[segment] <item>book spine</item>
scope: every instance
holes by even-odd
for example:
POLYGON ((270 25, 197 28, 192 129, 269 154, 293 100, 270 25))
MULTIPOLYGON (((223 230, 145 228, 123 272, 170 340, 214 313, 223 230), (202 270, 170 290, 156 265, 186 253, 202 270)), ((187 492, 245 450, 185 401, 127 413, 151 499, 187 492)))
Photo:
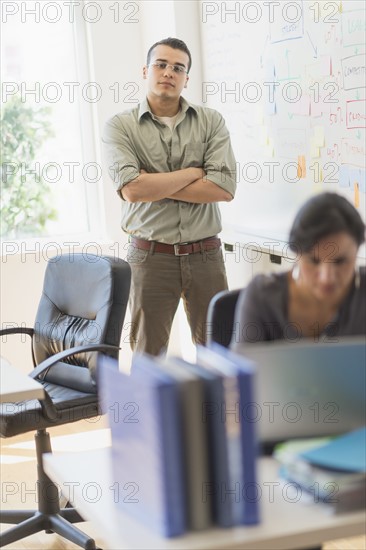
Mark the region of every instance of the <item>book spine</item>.
POLYGON ((229 484, 220 486, 220 499, 225 503, 229 500, 231 508, 233 525, 239 525, 243 523, 243 503, 241 495, 243 475, 243 468, 241 442, 240 411, 240 396, 237 375, 223 376, 224 400, 221 409, 221 421, 225 424, 227 448, 229 479, 229 484))
POLYGON ((255 430, 255 421, 251 418, 249 410, 251 405, 254 401, 254 374, 251 372, 242 372, 239 374, 240 396, 240 403, 241 413, 240 417, 241 431, 242 465, 243 464, 242 477, 243 521, 243 525, 251 525, 259 523, 259 502, 256 467, 256 462, 257 446, 255 430))
POLYGON ((181 384, 181 390, 183 421, 183 430, 184 452, 186 471, 186 481, 188 504, 187 512, 188 528, 192 530, 201 530, 206 529, 212 525, 212 517, 211 508, 209 502, 203 498, 203 490, 206 484, 210 482, 210 474, 208 466, 208 434, 202 418, 203 388, 201 380, 197 378, 181 384))
POLYGON ((203 422, 208 424, 208 448, 210 468, 212 475, 212 484, 205 486, 203 494, 203 499, 210 499, 212 503, 214 522, 221 527, 233 527, 232 508, 230 498, 222 498, 222 488, 229 487, 229 480, 228 447, 226 437, 225 423, 222 418, 221 413, 221 409, 224 403, 224 394, 222 378, 218 378, 210 381, 205 380, 205 402, 203 406, 202 416, 203 422))
POLYGON ((162 472, 163 486, 162 490, 163 494, 162 496, 165 509, 165 516, 166 520, 164 528, 164 536, 171 537, 181 535, 185 532, 187 527, 186 510, 186 495, 183 470, 183 460, 182 421, 178 405, 178 391, 176 386, 160 386, 158 397, 159 416, 161 432, 162 472))

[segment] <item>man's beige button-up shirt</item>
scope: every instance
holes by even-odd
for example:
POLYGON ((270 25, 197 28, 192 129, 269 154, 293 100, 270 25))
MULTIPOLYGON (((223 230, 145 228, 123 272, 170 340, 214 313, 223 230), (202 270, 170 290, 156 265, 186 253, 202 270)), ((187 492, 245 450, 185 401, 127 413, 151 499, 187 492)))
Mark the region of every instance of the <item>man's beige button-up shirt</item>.
MULTIPOLYGON (((181 108, 173 131, 154 116, 146 99, 139 106, 115 115, 106 124, 103 136, 109 170, 117 191, 122 198, 121 188, 138 176, 141 168, 150 173, 170 172, 190 167, 202 167, 208 179, 234 196, 236 188, 236 164, 230 141, 230 137, 223 118, 216 110, 193 105, 181 98, 181 108)), ((218 233, 222 230, 220 211, 217 203, 196 204, 166 198, 155 202, 132 203, 122 200, 122 228, 126 233, 140 238, 172 244, 200 240, 218 233)))

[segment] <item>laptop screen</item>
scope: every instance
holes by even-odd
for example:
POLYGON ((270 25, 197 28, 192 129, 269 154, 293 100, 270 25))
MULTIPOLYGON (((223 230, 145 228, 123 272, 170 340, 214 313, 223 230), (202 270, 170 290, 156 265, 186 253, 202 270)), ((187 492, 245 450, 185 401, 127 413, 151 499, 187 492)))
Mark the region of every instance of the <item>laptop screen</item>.
POLYGON ((366 350, 364 337, 348 337, 339 342, 317 343, 306 341, 299 343, 270 342, 265 344, 244 344, 236 348, 235 353, 253 360, 256 365, 255 394, 255 403, 248 407, 247 412, 256 424, 259 439, 263 442, 273 442, 291 438, 330 435, 344 433, 366 424, 366 380, 365 376, 366 366, 366 350))

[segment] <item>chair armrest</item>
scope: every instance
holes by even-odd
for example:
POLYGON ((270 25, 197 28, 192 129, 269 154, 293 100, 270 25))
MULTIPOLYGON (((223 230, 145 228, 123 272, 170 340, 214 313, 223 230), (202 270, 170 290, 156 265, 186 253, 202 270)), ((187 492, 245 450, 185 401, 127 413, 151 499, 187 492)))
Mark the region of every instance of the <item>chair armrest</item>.
MULTIPOLYGON (((35 378, 47 370, 54 364, 69 356, 88 351, 104 351, 120 349, 119 347, 106 344, 92 344, 90 345, 73 347, 58 353, 48 358, 39 364, 29 375, 31 378, 35 378)), ((43 413, 50 421, 55 421, 59 418, 59 413, 53 403, 51 398, 44 387, 44 399, 40 399, 39 401, 41 405, 43 413)))
POLYGON ((15 334, 26 334, 30 336, 31 337, 33 337, 34 333, 34 329, 33 328, 23 327, 12 327, 14 328, 1 329, 0 332, 0 336, 15 334))
POLYGON ((80 346, 76 346, 60 352, 48 358, 35 367, 33 371, 28 375, 32 378, 36 378, 45 371, 49 369, 53 365, 60 361, 72 355, 89 351, 114 351, 121 348, 116 346, 105 344, 89 344, 91 345, 80 346))
POLYGON ((42 399, 38 399, 42 409, 43 415, 47 418, 52 421, 56 421, 59 417, 59 413, 54 404, 50 396, 45 388, 43 388, 44 392, 44 396, 42 399))
MULTIPOLYGON (((14 328, 1 329, 0 332, 0 336, 10 335, 17 334, 25 334, 33 338, 34 334, 34 329, 29 327, 12 327, 14 328)), ((33 344, 31 349, 33 365, 34 367, 36 364, 34 353, 33 344)))

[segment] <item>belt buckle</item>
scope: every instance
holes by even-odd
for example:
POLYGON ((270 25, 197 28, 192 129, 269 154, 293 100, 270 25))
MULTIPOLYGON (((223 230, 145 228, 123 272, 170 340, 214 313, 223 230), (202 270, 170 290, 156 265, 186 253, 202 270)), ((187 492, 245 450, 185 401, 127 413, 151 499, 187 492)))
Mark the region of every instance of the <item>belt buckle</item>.
POLYGON ((180 253, 179 251, 179 247, 183 245, 187 245, 189 243, 178 243, 173 245, 174 247, 174 252, 175 256, 184 256, 189 255, 189 252, 184 253, 180 253))

